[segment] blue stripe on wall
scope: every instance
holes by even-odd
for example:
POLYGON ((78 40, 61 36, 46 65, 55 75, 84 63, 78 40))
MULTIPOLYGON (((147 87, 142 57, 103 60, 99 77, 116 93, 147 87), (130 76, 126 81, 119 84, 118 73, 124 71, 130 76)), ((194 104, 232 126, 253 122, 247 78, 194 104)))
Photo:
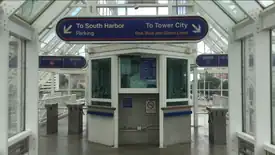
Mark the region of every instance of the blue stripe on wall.
POLYGON ((192 111, 176 111, 174 112, 168 112, 164 113, 164 117, 170 117, 181 116, 188 115, 192 114, 192 111))
POLYGON ((88 111, 87 113, 91 115, 103 116, 108 117, 112 117, 115 115, 113 113, 107 112, 93 111, 88 111))

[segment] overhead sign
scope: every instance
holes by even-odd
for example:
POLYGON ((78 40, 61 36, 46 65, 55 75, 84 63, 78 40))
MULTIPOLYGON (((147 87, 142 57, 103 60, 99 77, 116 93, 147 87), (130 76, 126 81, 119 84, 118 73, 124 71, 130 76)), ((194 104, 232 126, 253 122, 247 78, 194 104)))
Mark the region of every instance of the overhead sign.
POLYGON ((196 64, 200 67, 228 67, 228 55, 226 54, 201 54, 203 55, 198 55, 196 59, 196 64))
POLYGON ((64 18, 59 21, 56 27, 56 33, 62 40, 67 41, 98 41, 106 43, 110 43, 110 41, 120 41, 124 42, 131 41, 195 41, 203 39, 206 35, 208 31, 208 25, 205 19, 199 16, 168 16, 164 17, 76 17, 78 18, 72 17, 64 18))
POLYGON ((81 68, 85 68, 87 63, 85 58, 81 56, 39 56, 39 68, 63 68, 68 69, 81 68))
POLYGON ((151 99, 150 99, 146 101, 146 113, 149 114, 153 114, 157 112, 156 103, 156 101, 151 99))

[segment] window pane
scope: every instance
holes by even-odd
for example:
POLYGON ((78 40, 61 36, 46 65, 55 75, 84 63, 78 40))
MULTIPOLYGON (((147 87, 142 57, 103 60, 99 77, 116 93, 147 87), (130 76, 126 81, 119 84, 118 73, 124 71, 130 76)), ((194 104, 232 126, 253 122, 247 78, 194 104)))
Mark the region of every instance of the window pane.
POLYGON ((186 13, 186 7, 181 7, 183 6, 179 7, 173 7, 172 10, 173 14, 178 15, 185 15, 186 13))
POLYGON ((71 83, 71 89, 83 89, 84 91, 85 87, 85 75, 83 74, 72 74, 70 75, 71 83))
POLYGON ((243 85, 242 90, 244 95, 243 96, 243 131, 251 135, 254 135, 255 129, 255 65, 254 61, 255 57, 255 53, 254 38, 252 37, 247 37, 249 38, 244 39, 244 47, 242 53, 242 60, 243 70, 242 68, 243 85))
POLYGON ((130 15, 155 15, 157 14, 156 7, 141 7, 137 9, 130 7, 132 8, 127 8, 127 14, 130 15))
POLYGON ((240 21, 246 18, 247 17, 245 13, 231 0, 215 0, 217 1, 213 1, 218 5, 222 7, 220 8, 224 8, 222 9, 229 14, 235 21, 240 21))
POLYGON ((121 88, 155 88, 157 87, 156 78, 156 58, 143 57, 139 56, 121 56, 120 59, 120 66, 121 84, 121 88))
POLYGON ((66 89, 67 91, 68 87, 68 77, 69 79, 68 75, 63 74, 59 74, 59 90, 63 90, 66 89))
POLYGON ((48 5, 52 3, 50 0, 27 0, 19 9, 16 13, 16 15, 22 18, 28 22, 32 22, 48 5))
POLYGON ((175 106, 188 105, 188 101, 181 101, 177 102, 167 102, 167 106, 175 106))
POLYGON ((21 40, 13 36, 10 36, 10 41, 9 46, 10 44, 9 59, 9 112, 9 116, 8 120, 9 124, 8 126, 9 130, 9 134, 8 136, 10 137, 24 130, 25 120, 25 112, 24 114, 25 106, 25 49, 23 44, 21 40))
POLYGON ((107 59, 102 59, 92 60, 92 82, 92 98, 100 98, 111 99, 111 58, 105 58, 107 59))
POLYGON ((274 2, 273 0, 272 0, 257 0, 263 7, 267 7, 275 3, 274 2))
POLYGON ((168 7, 158 7, 158 15, 168 15, 168 7))
POLYGON ((185 59, 181 59, 167 58, 167 99, 184 98, 188 98, 188 60, 185 59))

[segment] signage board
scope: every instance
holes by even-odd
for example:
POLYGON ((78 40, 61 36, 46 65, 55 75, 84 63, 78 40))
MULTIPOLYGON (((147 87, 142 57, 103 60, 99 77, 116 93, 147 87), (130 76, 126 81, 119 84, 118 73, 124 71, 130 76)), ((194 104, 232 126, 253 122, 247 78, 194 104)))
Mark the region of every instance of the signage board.
POLYGON ((61 68, 68 69, 81 68, 85 68, 87 64, 85 58, 81 56, 39 56, 39 68, 61 68))
POLYGON ((196 64, 200 67, 228 67, 228 55, 226 54, 201 54, 203 55, 198 55, 196 59, 196 64))
POLYGON ((152 99, 150 99, 146 101, 146 113, 149 114, 155 114, 157 111, 156 105, 156 101, 152 99))
POLYGON ((163 41, 161 42, 170 41, 196 41, 200 40, 204 38, 208 32, 208 25, 205 19, 200 16, 165 16, 163 17, 76 17, 68 17, 61 19, 58 23, 56 27, 56 32, 59 37, 64 41, 95 41, 107 43, 111 43, 111 41, 127 42, 144 41, 163 41))

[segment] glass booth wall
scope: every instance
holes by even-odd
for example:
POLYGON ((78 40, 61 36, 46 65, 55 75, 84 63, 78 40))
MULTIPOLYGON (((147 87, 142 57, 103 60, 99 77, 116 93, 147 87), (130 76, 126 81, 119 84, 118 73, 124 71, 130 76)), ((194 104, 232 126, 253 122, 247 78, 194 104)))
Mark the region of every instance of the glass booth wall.
POLYGON ((131 55, 124 55, 119 57, 120 59, 120 88, 157 88, 157 83, 156 62, 157 62, 155 57, 144 57, 136 55, 135 56, 131 55))
MULTIPOLYGON (((104 58, 102 59, 97 59, 91 60, 91 83, 92 87, 91 92, 91 96, 92 100, 95 99, 111 99, 111 58, 104 58)), ((92 101, 92 105, 111 106, 111 102, 104 102, 92 101)))
POLYGON ((251 135, 254 135, 255 131, 255 75, 256 77, 255 70, 255 62, 254 64, 255 56, 255 51, 254 40, 253 35, 252 37, 248 37, 243 41, 242 58, 242 90, 244 95, 243 96, 243 103, 242 108, 243 106, 242 112, 243 122, 242 120, 243 127, 243 131, 251 135))
POLYGON ((167 106, 186 105, 188 105, 188 91, 189 87, 188 74, 189 76, 188 69, 188 60, 186 59, 171 58, 167 58, 167 100, 168 98, 167 106), (172 100, 173 99, 180 99, 176 101, 174 101, 172 100), (169 99, 171 99, 171 100, 170 102, 169 99))

